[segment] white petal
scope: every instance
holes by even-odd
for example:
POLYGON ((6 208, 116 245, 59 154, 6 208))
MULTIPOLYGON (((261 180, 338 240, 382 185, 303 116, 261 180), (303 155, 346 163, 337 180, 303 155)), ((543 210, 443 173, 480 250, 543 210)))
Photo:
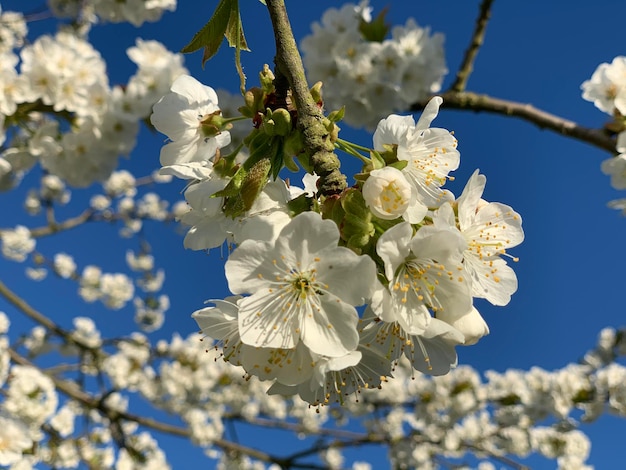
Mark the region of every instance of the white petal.
POLYGON ((229 336, 233 331, 237 329, 237 321, 238 309, 237 305, 225 301, 215 300, 211 300, 217 305, 214 307, 208 307, 195 311, 192 316, 199 326, 203 333, 215 339, 221 340, 229 336))
POLYGON ((208 178, 212 175, 213 171, 211 162, 190 162, 186 163, 165 166, 159 170, 159 175, 171 175, 183 179, 192 179, 203 180, 208 178))
MULTIPOLYGON (((200 217, 197 221, 188 231, 184 239, 184 248, 194 250, 205 250, 218 247, 225 241, 226 235, 219 222, 206 217, 200 217)), ((186 213, 181 220, 184 222, 187 221, 192 214, 186 213)))
POLYGON ((461 195, 458 199, 458 210, 459 224, 462 231, 466 230, 472 223, 486 184, 486 176, 479 174, 479 170, 476 169, 468 181, 461 195))
POLYGON ((470 255, 465 257, 465 265, 472 279, 472 295, 479 298, 484 298, 494 305, 503 306, 508 304, 512 295, 516 292, 518 285, 516 275, 513 269, 507 265, 506 261, 498 257, 494 258, 480 258, 474 255, 470 255))
POLYGON ((196 117, 195 123, 190 123, 183 115, 184 112, 189 110, 189 104, 185 98, 175 93, 169 93, 161 98, 153 107, 153 112, 150 118, 151 122, 158 131, 168 136, 171 140, 176 141, 188 136, 196 134, 198 129, 198 121, 196 117))
POLYGON ((216 93, 211 87, 204 85, 194 78, 188 75, 182 74, 172 83, 171 91, 185 97, 189 103, 196 103, 201 106, 211 106, 215 109, 207 112, 214 112, 217 108, 218 98, 216 93))
POLYGON ((368 255, 359 256, 346 247, 335 247, 332 249, 319 252, 320 261, 315 264, 319 281, 327 285, 324 290, 332 293, 345 302, 351 305, 361 305, 371 298, 375 288, 376 274, 376 265, 368 255))
POLYGON ((319 297, 321 301, 321 307, 319 311, 313 310, 303 317, 301 336, 303 342, 309 349, 315 353, 333 357, 343 356, 349 352, 355 350, 358 344, 359 338, 356 326, 358 322, 358 315, 354 307, 328 294, 319 297))
POLYGON ((412 116, 402 116, 392 114, 387 118, 380 121, 374 134, 373 139, 374 149, 381 151, 384 150, 384 144, 397 144, 406 143, 408 136, 413 130, 415 126, 415 122, 412 116))
POLYGON ((482 337, 490 333, 488 326, 476 308, 472 306, 472 307, 469 311, 462 315, 449 315, 448 312, 441 312, 437 314, 437 318, 447 323, 455 328, 462 333, 465 339, 464 345, 473 345, 482 337))
POLYGON ((417 231, 410 243, 411 251, 420 259, 436 260, 440 263, 445 265, 449 269, 453 269, 452 263, 460 263, 463 257, 463 253, 467 247, 467 242, 459 230, 455 227, 436 227, 432 225, 422 227, 417 231))
POLYGON ((388 280, 393 279, 394 273, 398 266, 404 262, 410 251, 409 245, 412 235, 412 229, 410 223, 403 222, 389 229, 381 235, 377 243, 376 250, 383 261, 385 265, 385 273, 388 280))
MULTIPOLYGON (((474 220, 473 234, 477 241, 484 241, 499 248, 510 248, 518 245, 524 240, 524 233, 522 229, 522 219, 520 215, 507 205, 499 203, 491 202, 478 211, 474 220)), ((494 253, 498 250, 493 250, 494 253)))
POLYGON ((251 346, 270 348, 291 349, 295 348, 300 338, 300 310, 295 308, 290 312, 284 313, 280 307, 280 300, 281 292, 268 293, 264 292, 257 292, 248 297, 244 297, 239 304, 239 331, 242 342, 251 346))
POLYGON ((323 220, 320 214, 313 212, 305 212, 296 216, 289 224, 285 226, 276 242, 276 250, 284 256, 288 256, 300 263, 303 266, 307 266, 312 263, 317 253, 323 250, 337 247, 339 239, 339 231, 335 223, 330 220, 323 220))
MULTIPOLYGON (((230 291, 236 294, 253 293, 270 287, 270 284, 277 276, 285 274, 271 262, 276 258, 277 262, 281 262, 280 255, 273 256, 272 244, 261 241, 249 239, 239 245, 233 252, 225 264, 225 272, 230 291)), ((288 267, 282 269, 289 269, 288 267)))
POLYGON ((414 368, 426 374, 438 376, 447 374, 451 369, 457 365, 457 355, 455 350, 455 346, 463 343, 463 335, 456 329, 444 322, 433 318, 428 329, 424 334, 418 337, 413 337, 413 344, 411 350, 405 348, 405 353, 411 361, 414 368), (420 347, 420 342, 423 347, 424 351, 420 347), (412 357, 407 353, 412 352, 412 357))
POLYGON ((443 99, 438 96, 434 96, 428 103, 424 109, 415 127, 415 132, 417 133, 426 129, 429 128, 432 122, 438 115, 439 108, 443 102, 443 99))

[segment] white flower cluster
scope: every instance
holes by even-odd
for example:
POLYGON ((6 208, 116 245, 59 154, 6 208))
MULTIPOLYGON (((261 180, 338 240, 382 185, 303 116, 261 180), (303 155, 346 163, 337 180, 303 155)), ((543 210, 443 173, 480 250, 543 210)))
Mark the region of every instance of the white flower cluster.
POLYGON ((162 171, 190 181, 184 194, 190 209, 179 220, 190 227, 184 241, 185 247, 197 250, 215 248, 226 241, 238 244, 224 266, 229 287, 236 297, 210 301, 216 305, 193 313, 203 333, 223 345, 224 359, 245 369, 248 374, 274 382, 268 393, 298 394, 308 403, 321 404, 344 400, 346 395, 364 388, 376 388, 403 354, 415 370, 434 375, 446 374, 458 362, 454 346, 474 343, 490 330, 473 304, 473 298, 483 298, 495 305, 506 305, 517 288, 516 274, 506 263, 507 250, 524 240, 520 216, 507 205, 482 200, 485 178, 475 171, 459 198, 443 188, 450 172, 459 166, 458 142, 448 130, 430 127, 442 101, 438 96, 430 101, 417 124, 410 116, 392 115, 380 122, 373 137, 377 169, 370 168, 366 182, 341 194, 345 216, 341 221, 325 219, 315 211, 292 212, 293 197, 306 198, 319 207, 322 201, 287 186, 280 178, 268 181, 269 169, 256 180, 245 180, 240 190, 229 192, 235 178, 220 172, 220 150, 230 142, 214 91, 186 75, 175 80, 171 92, 156 103, 151 119, 155 127, 171 139, 161 150, 162 171), (259 194, 246 208, 243 198, 261 179, 259 194), (351 229, 367 241, 356 246, 347 234, 351 229), (241 210, 231 215, 227 210, 240 203, 241 210), (361 319, 356 307, 369 305, 361 319))
MULTIPOLYGON (((128 49, 128 56, 138 67, 137 73, 130 78, 127 86, 109 87, 105 64, 100 55, 86 40, 68 31, 61 31, 54 36, 42 35, 31 44, 21 47, 21 39, 26 30, 17 19, 4 12, 0 20, 0 37, 7 39, 0 52, 0 125, 9 117, 16 128, 0 126, 0 143, 11 135, 12 141, 0 154, 0 189, 9 189, 19 183, 25 173, 38 162, 53 176, 62 180, 53 194, 48 181, 40 198, 68 199, 63 190, 64 183, 77 187, 86 187, 97 181, 104 181, 117 166, 119 155, 128 155, 134 147, 140 121, 148 115, 152 106, 168 89, 175 78, 186 71, 182 64, 182 56, 168 51, 159 42, 138 40, 136 46, 128 49), (12 51, 20 46, 19 56, 12 51)), ((40 210, 33 195, 30 205, 32 212, 40 210)), ((140 1, 141 6, 151 4, 157 9, 166 6, 140 1)))
MULTIPOLYGON (((351 432, 390 444, 390 457, 396 467, 436 469, 443 456, 449 464, 465 461, 471 453, 484 460, 478 468, 494 468, 491 463, 502 456, 524 459, 534 454, 555 460, 561 470, 588 470, 589 439, 577 429, 580 420, 587 422, 595 420, 606 410, 618 416, 626 416, 626 368, 613 360, 626 350, 625 333, 606 328, 601 334, 597 348, 586 354, 584 362, 553 371, 534 368, 528 371, 487 372, 484 378, 470 367, 460 367, 441 377, 416 376, 410 360, 401 358, 394 369, 394 377, 380 390, 362 390, 358 402, 346 400, 344 408, 311 410, 304 402, 266 394, 267 384, 245 377, 240 368, 218 361, 220 351, 208 351, 196 333, 184 339, 177 335, 152 345, 147 337, 139 334, 115 342, 115 352, 103 354, 102 364, 82 365, 85 376, 106 376, 116 391, 106 395, 101 404, 116 414, 127 411, 130 395, 138 392, 155 407, 182 418, 194 443, 225 464, 229 462, 239 468, 256 468, 257 461, 230 460, 228 453, 218 452, 214 446, 224 438, 229 419, 251 423, 282 423, 289 417, 289 426, 299 432, 323 438, 331 435, 351 415, 351 432)), ((10 364, 7 337, 0 339, 0 384, 4 398, 0 410, 0 465, 15 468, 34 468, 38 464, 67 468, 82 468, 86 462, 98 462, 105 468, 138 468, 137 454, 124 448, 115 451, 116 440, 123 431, 126 445, 139 452, 149 468, 169 468, 164 455, 153 436, 131 421, 116 420, 63 399, 50 378, 35 367, 10 364)), ((71 338, 88 348, 96 348, 102 345, 99 332, 91 320, 78 317, 71 338)), ((327 464, 350 468, 340 448, 332 448, 321 457, 327 464)), ((51 351, 30 349, 33 356, 51 351)), ((71 351, 77 358, 85 353, 75 348, 71 351)), ((8 323, 7 317, 0 313, 0 323, 8 323)), ((353 469, 366 468, 355 462, 353 469)), ((63 352, 68 359, 70 350, 66 347, 63 352)), ((47 342, 49 348, 59 343, 47 342)))
POLYGON ((13 261, 22 262, 26 260, 28 255, 35 249, 36 244, 36 240, 32 238, 30 230, 26 227, 18 224, 13 230, 6 230, 0 235, 0 239, 2 246, 1 250, 4 257, 13 261))
POLYGON ((49 0, 48 4, 57 17, 78 17, 91 23, 95 23, 98 19, 111 22, 128 22, 138 27, 145 22, 157 22, 165 10, 174 11, 177 5, 177 0, 126 0, 121 2, 117 0, 49 0))
POLYGON ((407 20, 406 25, 392 28, 390 38, 373 40, 364 34, 362 26, 371 22, 371 9, 365 0, 358 5, 347 3, 340 8, 330 8, 323 15, 320 23, 312 24, 313 33, 302 40, 303 60, 311 81, 323 81, 323 99, 326 108, 333 110, 346 106, 344 122, 357 127, 375 128, 379 119, 395 111, 408 109, 411 104, 424 99, 439 91, 444 77, 447 72, 443 48, 443 35, 439 33, 431 35, 429 28, 420 28, 413 19, 407 20))
MULTIPOLYGON (((585 81, 581 86, 583 99, 593 102, 596 107, 614 118, 618 134, 616 140, 616 155, 603 161, 601 165, 602 172, 610 177, 611 186, 618 190, 626 190, 626 56, 618 56, 610 63, 603 63, 598 66, 590 79, 585 81)), ((620 210, 626 215, 626 199, 619 199, 610 202, 608 206, 620 210)))
POLYGON ((134 285, 131 279, 126 275, 122 273, 102 273, 101 269, 96 266, 88 265, 83 270, 79 278, 79 295, 87 302, 94 302, 98 299, 108 307, 115 310, 123 308, 133 297, 134 293, 134 285))

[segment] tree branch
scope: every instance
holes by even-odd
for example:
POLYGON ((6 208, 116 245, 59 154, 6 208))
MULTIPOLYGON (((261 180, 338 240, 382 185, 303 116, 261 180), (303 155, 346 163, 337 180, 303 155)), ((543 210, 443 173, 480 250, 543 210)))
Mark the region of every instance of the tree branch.
POLYGON ((286 77, 289 83, 298 114, 298 127, 303 137, 305 150, 316 173, 320 176, 319 193, 325 196, 330 196, 341 193, 347 187, 346 178, 339 170, 340 166, 339 160, 334 151, 334 145, 324 124, 324 117, 320 108, 313 99, 306 78, 302 62, 286 11, 284 0, 267 0, 267 5, 275 34, 276 44, 276 56, 275 60, 278 72, 286 77))
MULTIPOLYGON (((534 105, 505 100, 471 92, 461 92, 449 91, 439 95, 443 98, 443 108, 493 113, 508 116, 516 117, 531 123, 542 129, 547 129, 562 135, 576 139, 615 154, 615 140, 604 130, 587 128, 578 124, 534 107, 534 105)), ((410 111, 418 111, 423 109, 430 98, 416 103, 411 106, 410 111)))
POLYGON ((75 344, 84 349, 92 350, 93 349, 73 339, 70 333, 66 331, 49 318, 32 307, 24 300, 10 289, 0 280, 0 295, 4 297, 8 302, 14 306, 28 317, 54 333, 61 337, 69 343, 75 344))
POLYGON ((473 70, 473 65, 478 53, 479 49, 483 45, 487 24, 490 18, 491 12, 491 6, 494 0, 483 0, 479 12, 475 27, 470 44, 465 53, 462 64, 457 72, 455 80, 450 89, 451 91, 460 92, 464 91, 468 80, 473 70))
POLYGON ((84 212, 77 216, 66 220, 60 223, 54 222, 54 218, 49 219, 49 224, 43 227, 37 228, 31 230, 31 236, 34 238, 39 238, 59 232, 71 229, 77 227, 90 220, 94 213, 93 209, 86 209, 84 212))

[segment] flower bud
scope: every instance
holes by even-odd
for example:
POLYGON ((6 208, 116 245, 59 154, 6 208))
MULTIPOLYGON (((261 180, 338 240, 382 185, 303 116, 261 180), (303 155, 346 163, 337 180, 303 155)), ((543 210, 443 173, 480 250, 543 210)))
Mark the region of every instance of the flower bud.
POLYGON ((274 92, 274 81, 275 77, 273 73, 267 64, 264 64, 263 69, 259 74, 261 86, 263 90, 268 94, 274 92))
POLYGON ((202 133, 205 138, 212 137, 221 134, 222 131, 228 130, 232 128, 232 124, 225 118, 221 116, 221 109, 207 115, 200 121, 201 125, 201 129, 202 133))
POLYGON ((313 99, 315 103, 320 104, 323 102, 322 97, 322 82, 318 80, 310 89, 311 94, 313 99))
POLYGON ((287 136, 291 132, 292 128, 291 115, 285 108, 279 108, 273 111, 268 108, 263 122, 265 132, 269 135, 287 136))
POLYGON ((461 332, 465 337, 464 345, 472 345, 478 342, 481 337, 489 334, 489 330, 488 326, 476 308, 472 306, 470 310, 464 314, 460 316, 452 312, 443 310, 438 311, 436 315, 437 318, 449 324, 461 332))
POLYGON ((385 167, 370 172, 368 179, 364 183, 362 191, 365 202, 370 211, 377 217, 384 220, 392 220, 402 216, 407 210, 410 204, 412 193, 411 186, 402 172, 392 167, 385 167))

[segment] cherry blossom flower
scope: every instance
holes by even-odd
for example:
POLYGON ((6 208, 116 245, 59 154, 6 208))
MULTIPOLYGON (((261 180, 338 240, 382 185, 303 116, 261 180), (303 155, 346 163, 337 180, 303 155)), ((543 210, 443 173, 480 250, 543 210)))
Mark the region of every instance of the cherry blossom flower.
POLYGON ((222 130, 215 120, 220 114, 217 93, 210 87, 203 85, 194 78, 188 75, 180 75, 172 85, 170 93, 166 95, 154 105, 151 117, 151 122, 159 131, 168 136, 171 141, 162 148, 160 160, 162 166, 166 166, 181 163, 206 161, 212 158, 218 149, 227 146, 230 142, 230 135, 228 131, 222 130))
POLYGON ((370 210, 375 216, 384 220, 391 220, 401 217, 411 223, 419 223, 426 214, 426 207, 420 203, 417 197, 412 197, 414 191, 402 172, 393 167, 385 167, 370 172, 368 179, 364 183, 362 191, 366 204, 370 210))
POLYGON ((441 97, 435 97, 430 100, 417 123, 409 116, 391 115, 387 118, 380 121, 373 137, 374 149, 384 151, 386 146, 395 146, 398 160, 409 162, 402 172, 415 191, 414 197, 418 198, 420 204, 427 208, 437 208, 445 199, 444 193, 441 187, 445 182, 449 172, 459 168, 460 154, 456 149, 457 141, 449 131, 439 128, 429 128, 438 113, 439 108, 443 101, 441 97))
POLYGON ((462 315, 471 308, 470 286, 462 264, 462 254, 466 247, 466 242, 455 227, 447 227, 423 226, 414 234, 410 223, 404 222, 389 229, 379 238, 376 249, 385 266, 385 276, 389 282, 388 287, 378 290, 372 307, 377 314, 386 321, 396 320, 409 335, 421 335, 425 333, 432 319, 431 312, 436 314, 442 311, 458 312, 462 315))
POLYGON ((236 294, 252 294, 240 301, 239 330, 242 342, 253 346, 292 349, 301 341, 313 352, 331 357, 340 357, 356 349, 359 337, 357 331, 358 314, 354 306, 363 304, 373 293, 376 271, 374 262, 368 256, 359 256, 347 248, 337 246, 340 232, 334 222, 322 219, 318 213, 306 212, 295 217, 282 230, 274 242, 246 240, 233 252, 226 264, 226 274, 230 290, 236 294))
MULTIPOLYGON (((522 221, 520 215, 509 206, 499 203, 485 201, 481 199, 487 179, 476 170, 469 180, 461 195, 456 202, 458 214, 458 226, 468 244, 464 254, 464 264, 472 280, 472 296, 484 298, 495 305, 506 305, 510 300, 511 295, 517 290, 517 279, 513 269, 509 267, 501 256, 507 254, 506 250, 516 246, 524 240, 524 234, 521 227, 522 221)), ((453 217, 447 204, 439 210, 439 216, 449 220, 453 217)))

